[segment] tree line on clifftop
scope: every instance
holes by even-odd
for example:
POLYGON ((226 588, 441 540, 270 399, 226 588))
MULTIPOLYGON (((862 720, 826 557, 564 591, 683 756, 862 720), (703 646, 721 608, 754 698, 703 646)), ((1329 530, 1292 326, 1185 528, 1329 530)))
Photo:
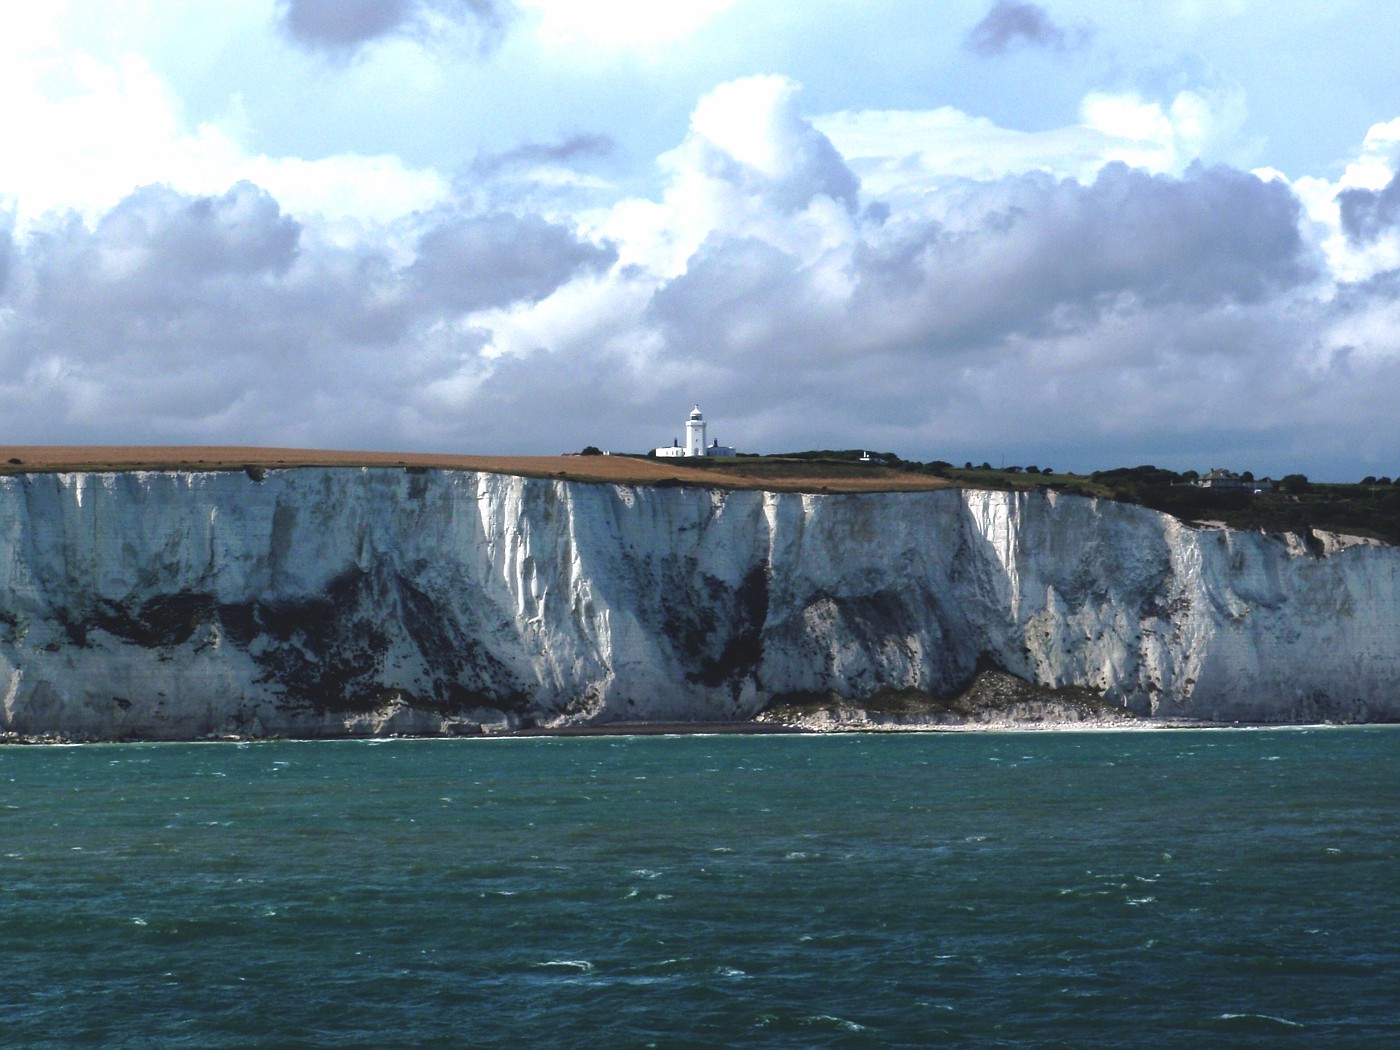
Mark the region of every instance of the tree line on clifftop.
MULTIPOLYGON (((1032 469, 995 469, 984 463, 979 467, 967 464, 962 468, 943 467, 944 475, 959 484, 1001 487, 1045 487, 1145 506, 1190 521, 1219 521, 1234 528, 1297 533, 1309 539, 1314 529, 1372 537, 1400 545, 1400 479, 1365 477, 1360 484, 1312 482, 1304 474, 1288 474, 1269 487, 1216 488, 1199 486, 1200 475, 1194 471, 1178 472, 1150 465, 1095 471, 1087 475, 1070 474, 1034 475, 1032 469)), ((1239 476, 1248 483, 1256 479, 1247 470, 1239 476)))

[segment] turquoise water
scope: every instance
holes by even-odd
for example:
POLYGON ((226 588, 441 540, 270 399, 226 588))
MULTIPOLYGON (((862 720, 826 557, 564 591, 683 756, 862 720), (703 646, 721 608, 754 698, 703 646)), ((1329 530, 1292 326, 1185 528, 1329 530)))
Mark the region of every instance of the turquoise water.
POLYGON ((1400 728, 1267 731, 545 739, 0 748, 0 1045, 8 1047, 383 1047, 1400 1046, 1400 728))

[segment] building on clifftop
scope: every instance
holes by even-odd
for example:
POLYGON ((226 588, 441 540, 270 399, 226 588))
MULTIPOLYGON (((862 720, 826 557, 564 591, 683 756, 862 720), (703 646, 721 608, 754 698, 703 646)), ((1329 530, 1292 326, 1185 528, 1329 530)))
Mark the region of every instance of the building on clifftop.
POLYGON ((733 456, 737 454, 733 447, 720 445, 717 440, 707 445, 707 424, 697 404, 690 413, 685 425, 686 437, 684 445, 677 440, 670 446, 657 447, 653 454, 658 458, 682 458, 712 456, 733 456))
POLYGON ((1225 468, 1214 467, 1192 483, 1197 487, 1219 490, 1247 490, 1257 494, 1274 491, 1276 485, 1270 478, 1255 479, 1251 473, 1237 474, 1225 468))

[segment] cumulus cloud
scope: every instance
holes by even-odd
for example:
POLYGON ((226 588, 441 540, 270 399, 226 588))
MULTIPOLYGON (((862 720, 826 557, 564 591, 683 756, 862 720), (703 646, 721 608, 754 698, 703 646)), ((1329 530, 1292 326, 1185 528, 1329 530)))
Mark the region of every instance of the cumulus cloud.
POLYGON ((754 235, 804 255, 821 254, 829 244, 846 237, 859 203, 859 181, 829 140, 798 112, 799 85, 782 76, 753 76, 722 84, 700 99, 692 116, 690 130, 681 144, 658 159, 669 180, 661 202, 631 200, 618 203, 598 228, 618 243, 623 263, 640 265, 658 276, 681 272, 701 244, 715 235, 754 235))
POLYGON ((96 230, 97 239, 109 249, 140 259, 144 273, 162 269, 167 280, 179 274, 200 278, 285 273, 295 259, 301 225, 282 214, 279 205, 270 195, 250 183, 240 182, 220 197, 187 198, 163 186, 141 188, 104 216, 96 230))
POLYGON ((1091 94, 1083 100, 1079 123, 1032 132, 1006 128, 956 109, 843 111, 813 118, 812 125, 828 137, 860 182, 864 191, 898 209, 934 209, 953 180, 989 181, 1035 171, 1091 183, 1105 166, 1116 161, 1153 173, 1181 175, 1192 163, 1215 152, 1216 145, 1234 135, 1244 118, 1242 102, 1233 93, 1210 97, 1182 90, 1166 104, 1130 95, 1091 94))
POLYGON ((710 239, 685 271, 658 291, 652 307, 672 346, 753 373, 756 357, 776 362, 774 378, 798 362, 805 367, 875 351, 882 354, 966 360, 971 352, 999 351, 1015 340, 1051 339, 1092 330, 1109 316, 1187 306, 1196 309, 1258 303, 1309 280, 1310 264, 1298 229, 1299 205, 1285 186, 1226 168, 1194 168, 1181 179, 1149 175, 1114 163, 1089 185, 1034 174, 964 189, 964 201, 942 222, 898 216, 860 229, 842 270, 850 283, 833 285, 820 259, 813 264, 751 236, 710 239))
POLYGON ((1287 183, 1303 204, 1308 218, 1303 231, 1314 242, 1325 259, 1330 276, 1337 284, 1369 287, 1370 282, 1400 268, 1400 190, 1393 185, 1398 176, 1395 159, 1400 153, 1400 119, 1374 124, 1367 133, 1356 156, 1346 164, 1339 178, 1304 176, 1290 180, 1282 173, 1270 170, 1267 177, 1287 183))
POLYGON ((12 441, 180 441, 553 452, 590 445, 635 451, 668 441, 691 402, 700 401, 720 438, 750 451, 867 445, 921 458, 1000 459, 1083 469, 1149 459, 1180 468, 1223 462, 1258 472, 1353 470, 1359 455, 1373 474, 1400 470, 1400 434, 1392 393, 1400 371, 1400 263, 1380 250, 1396 236, 1391 169, 1377 131, 1362 168, 1323 186, 1190 161, 1193 105, 1085 104, 1097 122, 1061 130, 1062 159, 1043 171, 1013 133, 961 113, 807 117, 796 82, 762 75, 723 83, 698 100, 688 128, 658 161, 658 193, 578 207, 556 197, 537 209, 512 173, 596 160, 608 143, 585 136, 526 146, 478 161, 502 187, 487 203, 469 193, 354 223, 287 205, 280 190, 260 181, 233 181, 214 193, 151 184, 91 212, 51 212, 0 236, 0 421, 12 441), (1381 230, 1360 278, 1337 271, 1330 244, 1381 230), (978 143, 1003 143, 1008 152, 978 167, 978 143))
MULTIPOLYGON (((683 259, 655 268, 645 314, 631 320, 642 355, 608 365, 632 398, 642 385, 645 399, 597 403, 608 432, 638 447, 670 438, 666 424, 638 432, 635 407, 702 401, 728 440, 766 449, 866 444, 952 458, 995 458, 994 451, 1081 468, 1104 465, 1104 453, 1185 468, 1216 459, 1268 471, 1343 462, 1363 447, 1367 457, 1400 456, 1400 441, 1383 435, 1392 412, 1370 387, 1399 373, 1374 287, 1342 307, 1298 198, 1285 180, 1199 162, 1156 173, 1098 156, 1084 179, 1030 171, 930 179, 918 194, 888 194, 885 208, 859 183, 850 210, 828 193, 799 194, 797 210, 768 195, 755 172, 780 170, 773 162, 730 164, 737 157, 761 158, 804 121, 795 111, 750 105, 748 125, 721 149, 696 119, 686 143, 666 158, 672 184, 658 203, 618 205, 624 258, 638 238, 685 226, 683 259)), ((592 355, 565 335, 551 345, 584 360, 592 355)), ((778 96, 755 89, 747 101, 778 96)))
POLYGON ((782 76, 754 76, 723 84, 701 99, 692 116, 689 163, 762 196, 786 211, 798 210, 808 205, 815 196, 825 196, 854 208, 859 183, 829 139, 798 114, 796 101, 800 86, 782 76))
POLYGON ((191 196, 160 186, 140 188, 90 226, 75 214, 50 216, 20 239, 0 308, 0 359, 5 363, 0 405, 13 440, 49 441, 111 440, 114 433, 145 441, 377 444, 423 443, 443 425, 456 434, 462 425, 449 417, 461 402, 441 397, 443 388, 476 382, 487 334, 470 323, 472 310, 541 301, 563 283, 608 265, 613 254, 540 217, 431 215, 421 218, 410 262, 401 263, 389 237, 382 244, 342 243, 286 215, 267 191, 243 182, 220 196, 191 196))
POLYGON ((371 42, 388 36, 426 34, 443 23, 470 23, 489 40, 499 33, 507 10, 503 0, 278 0, 279 24, 290 39, 306 48, 340 56, 350 55, 371 42))
POLYGON ((1023 45, 1055 50, 1067 50, 1082 42, 1084 36, 1070 34, 1053 22, 1044 7, 1019 0, 996 0, 985 16, 969 33, 966 39, 966 47, 973 52, 984 57, 998 56, 1019 45, 1023 45))

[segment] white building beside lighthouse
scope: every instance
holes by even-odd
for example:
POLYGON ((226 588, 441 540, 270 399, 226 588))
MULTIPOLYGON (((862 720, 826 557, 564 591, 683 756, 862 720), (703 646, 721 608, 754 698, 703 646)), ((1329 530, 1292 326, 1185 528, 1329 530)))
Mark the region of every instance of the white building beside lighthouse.
POLYGON ((681 458, 711 456, 732 456, 737 454, 733 447, 720 445, 717 440, 707 444, 707 424, 697 404, 690 413, 685 425, 685 441, 683 445, 678 439, 670 446, 659 447, 654 450, 654 455, 659 458, 681 458))

